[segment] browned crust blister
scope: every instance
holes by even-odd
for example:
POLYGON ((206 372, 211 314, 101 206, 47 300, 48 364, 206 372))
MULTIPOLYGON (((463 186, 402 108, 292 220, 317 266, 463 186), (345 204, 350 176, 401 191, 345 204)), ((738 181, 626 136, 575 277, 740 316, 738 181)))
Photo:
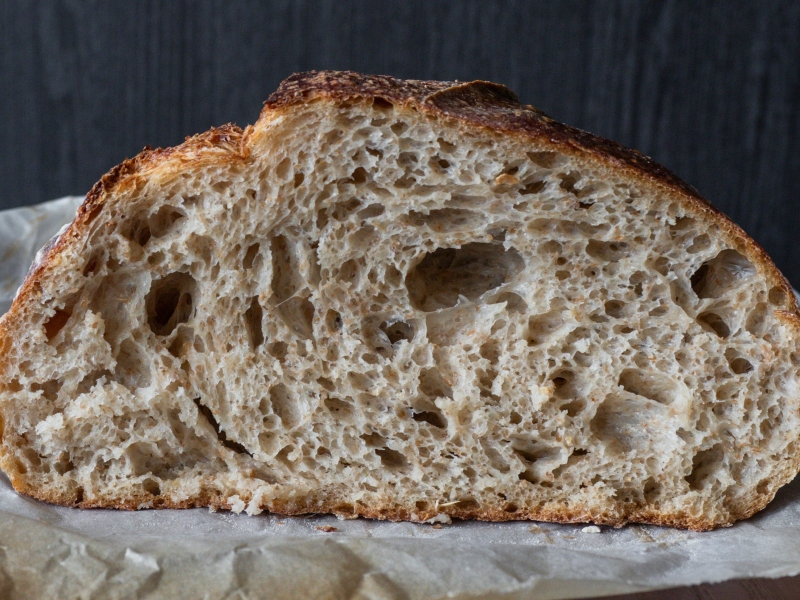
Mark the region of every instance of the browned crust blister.
MULTIPOLYGON (((800 332, 800 309, 789 284, 763 249, 740 228, 701 197, 696 190, 650 158, 614 142, 554 121, 536 108, 521 104, 514 92, 502 85, 481 81, 465 83, 453 82, 400 80, 385 76, 368 76, 351 72, 315 71, 295 74, 285 80, 266 102, 258 123, 244 130, 229 124, 189 138, 181 145, 166 149, 146 150, 109 171, 91 189, 68 230, 44 254, 41 262, 32 268, 10 310, 0 321, 0 389, 13 333, 35 307, 39 287, 64 250, 84 239, 93 220, 103 209, 107 196, 144 183, 153 175, 188 168, 197 163, 243 161, 249 156, 252 134, 269 121, 296 106, 318 101, 341 102, 364 100, 386 102, 436 118, 451 120, 465 128, 480 129, 511 136, 621 172, 649 187, 661 190, 680 201, 687 211, 717 226, 726 242, 746 256, 771 283, 783 291, 787 304, 778 313, 786 325, 800 332)), ((335 513, 346 516, 396 520, 427 520, 442 512, 454 518, 502 521, 527 519, 565 523, 589 522, 617 526, 635 522, 703 530, 729 525, 764 508, 780 486, 788 482, 800 468, 800 457, 794 459, 768 492, 754 498, 745 506, 738 506, 727 523, 711 523, 701 516, 674 514, 639 508, 593 513, 562 507, 525 508, 510 514, 500 506, 477 509, 450 506, 434 511, 415 511, 389 500, 369 506, 353 505, 339 501, 335 493, 297 500, 268 502, 262 507, 278 514, 335 513)), ((0 462, 18 492, 55 504, 70 506, 136 509, 154 499, 146 494, 125 499, 103 498, 90 501, 35 488, 9 463, 6 452, 0 447, 0 462)), ((211 489, 180 503, 159 498, 153 508, 185 508, 205 506, 230 510, 230 500, 222 491, 211 489)))

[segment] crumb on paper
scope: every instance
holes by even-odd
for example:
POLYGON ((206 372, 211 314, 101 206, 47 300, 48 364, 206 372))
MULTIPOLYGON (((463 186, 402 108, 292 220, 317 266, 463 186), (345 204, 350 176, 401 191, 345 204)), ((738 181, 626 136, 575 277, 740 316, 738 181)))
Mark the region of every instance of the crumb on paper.
POLYGON ((440 513, 430 519, 426 520, 425 523, 432 524, 439 523, 448 524, 452 524, 452 520, 448 514, 440 513))
POLYGON ((213 505, 209 505, 208 508, 210 513, 216 513, 217 511, 217 507, 213 505))
POLYGON ((338 528, 332 526, 326 525, 324 526, 317 526, 316 529, 323 532, 327 533, 338 532, 338 528))
POLYGON ((443 528, 442 525, 437 523, 438 524, 433 524, 432 527, 434 529, 441 529, 443 528))
POLYGON ((356 513, 346 513, 338 512, 334 514, 338 520, 354 520, 359 518, 359 515, 356 513))
POLYGON ((593 525, 581 528, 582 533, 597 534, 601 533, 601 529, 597 526, 593 525))

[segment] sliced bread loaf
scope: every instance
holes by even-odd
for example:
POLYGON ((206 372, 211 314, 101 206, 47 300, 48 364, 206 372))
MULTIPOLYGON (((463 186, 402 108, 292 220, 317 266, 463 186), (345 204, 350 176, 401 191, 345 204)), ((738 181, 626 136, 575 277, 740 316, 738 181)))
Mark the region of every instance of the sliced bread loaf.
POLYGON ((554 122, 498 84, 405 81, 343 72, 297 74, 281 84, 252 128, 221 127, 167 150, 148 150, 112 170, 91 190, 70 227, 46 249, 0 324, 0 464, 18 491, 50 502, 83 507, 212 507, 289 514, 320 512, 391 519, 528 519, 620 525, 630 521, 703 529, 730 524, 763 508, 799 469, 798 308, 789 286, 768 257, 746 234, 665 169, 632 150, 554 122))

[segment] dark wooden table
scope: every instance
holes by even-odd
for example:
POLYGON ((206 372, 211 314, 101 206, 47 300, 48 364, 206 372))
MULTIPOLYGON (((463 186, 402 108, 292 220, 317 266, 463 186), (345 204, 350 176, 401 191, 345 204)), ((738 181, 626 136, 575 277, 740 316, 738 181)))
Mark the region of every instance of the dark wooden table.
MULTIPOLYGON (((413 78, 486 79, 504 83, 557 119, 633 146, 672 169, 730 216, 764 246, 791 281, 800 286, 800 2, 789 0, 670 0, 470 1, 406 0, 402 2, 323 0, 155 2, 120 1, 17 0, 0 4, 0 209, 86 192, 105 171, 146 146, 172 146, 187 136, 225 122, 250 123, 256 119, 262 103, 282 78, 297 70, 348 69, 413 78)), ((751 580, 626 596, 630 599, 702 598, 707 599, 800 598, 800 578, 773 580, 751 580)))

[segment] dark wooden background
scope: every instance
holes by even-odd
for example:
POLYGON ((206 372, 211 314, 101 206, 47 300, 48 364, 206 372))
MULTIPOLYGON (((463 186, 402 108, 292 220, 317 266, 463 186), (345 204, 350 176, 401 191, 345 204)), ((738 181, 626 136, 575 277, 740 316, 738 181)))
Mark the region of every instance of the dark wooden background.
POLYGON ((800 282, 800 2, 790 0, 662 1, 625 0, 563 1, 326 0, 322 1, 166 1, 0 0, 0 209, 32 204, 69 194, 84 194, 104 172, 146 146, 173 146, 186 136, 226 122, 253 123, 266 97, 293 71, 316 69, 349 69, 411 78, 488 79, 505 84, 555 118, 636 148, 675 171, 758 240, 797 287, 800 282))

